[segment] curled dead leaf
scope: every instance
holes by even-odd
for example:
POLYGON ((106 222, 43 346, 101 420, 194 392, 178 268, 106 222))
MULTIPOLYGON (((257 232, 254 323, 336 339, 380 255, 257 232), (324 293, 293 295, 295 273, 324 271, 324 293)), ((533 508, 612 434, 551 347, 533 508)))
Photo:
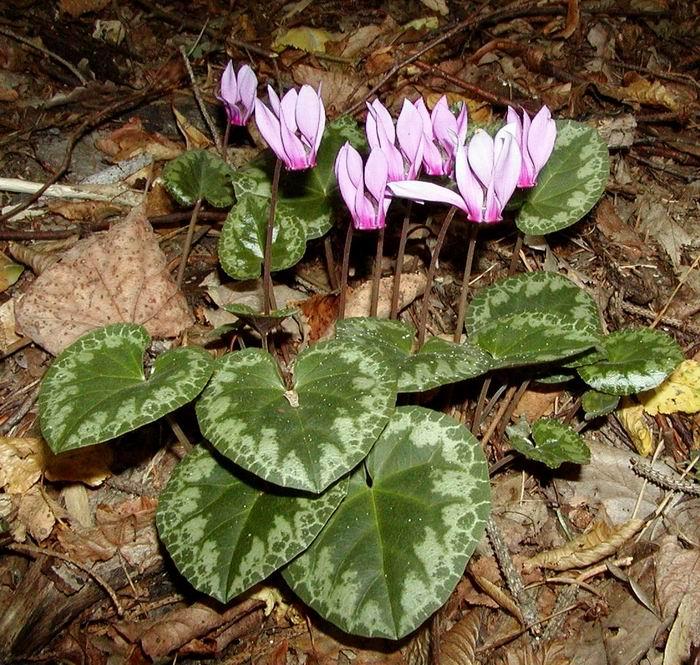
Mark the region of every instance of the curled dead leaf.
POLYGON ((440 665, 472 665, 477 662, 475 651, 481 625, 481 611, 477 609, 469 612, 445 634, 440 645, 440 665))
POLYGON ((616 525, 610 525, 604 522, 599 522, 589 531, 575 538, 564 545, 545 552, 541 552, 524 563, 524 568, 528 570, 538 567, 560 571, 589 566, 615 553, 624 543, 641 529, 646 521, 634 518, 622 524, 616 525))

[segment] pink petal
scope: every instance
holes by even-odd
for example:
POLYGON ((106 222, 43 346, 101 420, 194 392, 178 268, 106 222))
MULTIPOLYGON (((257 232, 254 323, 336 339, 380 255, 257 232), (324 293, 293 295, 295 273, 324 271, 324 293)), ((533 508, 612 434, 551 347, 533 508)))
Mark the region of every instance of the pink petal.
POLYGON ((457 127, 458 143, 463 145, 465 142, 468 129, 468 109, 466 103, 462 103, 460 111, 457 117, 457 127))
POLYGON ((540 171, 551 155, 553 150, 556 138, 556 125, 547 106, 543 106, 533 119, 529 131, 527 143, 527 150, 531 157, 537 173, 540 171))
POLYGON ((414 106, 406 100, 404 100, 403 106, 398 118, 396 127, 398 140, 401 151, 409 166, 408 171, 408 179, 415 179, 421 166, 425 142, 420 115, 414 106))
POLYGON ((370 106, 371 106, 375 120, 382 129, 389 140, 392 144, 395 143, 396 136, 395 134, 394 121, 386 107, 377 99, 375 99, 370 106))
POLYGON ((442 96, 436 104, 431 114, 431 119, 434 136, 451 156, 454 154, 454 149, 457 143, 457 123, 455 118, 449 108, 446 97, 442 96))
POLYGON ((220 86, 220 99, 231 104, 235 104, 238 98, 238 94, 237 83, 232 61, 229 61, 222 74, 220 86))
POLYGON ((491 181, 493 177, 494 143, 490 135, 482 129, 478 129, 472 137, 467 148, 468 162, 472 172, 480 181, 482 185, 486 188, 491 181))
POLYGON ((502 219, 502 210, 504 206, 501 205, 496 196, 493 183, 491 183, 486 194, 483 217, 482 222, 491 223, 499 221, 502 219))
POLYGON ((449 204, 457 207, 465 212, 469 212, 462 197, 455 192, 449 189, 436 184, 417 180, 389 183, 386 187, 396 196, 413 200, 422 203, 429 201, 449 204))
POLYGON ((261 135, 269 146, 280 159, 285 159, 286 155, 281 138, 281 131, 279 119, 267 108, 268 107, 257 98, 255 101, 255 121, 261 135))
POLYGON ((468 218, 472 221, 478 222, 482 221, 482 211, 484 199, 484 188, 474 175, 469 167, 465 145, 458 145, 455 159, 455 179, 460 193, 464 201, 468 218))
MULTIPOLYGON (((357 175, 356 171, 354 176, 350 173, 355 171, 353 164, 353 159, 350 154, 353 149, 349 143, 346 143, 339 151, 336 158, 335 167, 336 178, 341 195, 348 208, 354 212, 355 198, 358 188, 357 175)), ((357 157, 360 161, 360 186, 362 186, 361 174, 362 166, 361 158, 357 154, 357 157)))
POLYGON ((303 85, 300 90, 296 107, 296 123, 302 135, 306 140, 310 148, 314 147, 318 135, 321 121, 321 104, 320 99, 315 90, 307 85, 303 85))
POLYGON ((367 160, 364 173, 365 187, 372 195, 377 202, 381 203, 386 195, 387 180, 388 174, 388 165, 384 153, 379 150, 372 150, 367 160))
POLYGON ((240 103, 242 108, 242 118, 243 122, 247 122, 253 110, 254 102, 257 92, 257 77, 251 68, 247 65, 243 65, 239 71, 238 76, 238 91, 240 99, 240 103))
POLYGON ((279 114, 282 124, 286 125, 290 132, 295 133, 298 129, 297 125, 296 114, 298 99, 298 92, 294 89, 290 89, 282 98, 280 101, 280 112, 279 114))
POLYGON ((268 85, 268 95, 271 109, 279 118, 280 112, 280 99, 275 91, 272 86, 268 85))
POLYGON ((494 141, 495 156, 493 186, 501 208, 499 214, 505 206, 516 188, 521 171, 521 153, 515 137, 516 125, 508 124, 501 129, 496 135, 494 141))

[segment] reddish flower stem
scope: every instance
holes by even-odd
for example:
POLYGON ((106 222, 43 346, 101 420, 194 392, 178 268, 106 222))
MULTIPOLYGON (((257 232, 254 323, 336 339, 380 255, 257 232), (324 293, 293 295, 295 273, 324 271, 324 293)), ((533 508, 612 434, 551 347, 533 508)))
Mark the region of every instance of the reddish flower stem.
POLYGON ((275 213, 278 195, 279 183, 282 163, 279 157, 276 161, 273 176, 268 220, 267 224, 263 266, 263 304, 264 314, 269 314, 272 309, 276 308, 271 275, 272 249, 273 233, 275 213))
POLYGON ((469 290, 469 280, 471 275, 477 237, 479 228, 477 224, 471 224, 469 228, 469 235, 467 256, 466 260, 461 289, 456 328, 454 333, 453 342, 460 343, 463 330, 466 309, 467 297, 469 290))
POLYGON ((399 302, 400 296, 400 285, 406 244, 408 235, 412 206, 412 202, 409 201, 406 213, 403 220, 399 244, 396 261, 392 292, 392 297, 390 313, 390 319, 394 319, 398 317, 399 302))
POLYGON ((350 253, 351 249, 353 232, 353 224, 351 220, 349 220, 345 239, 342 262, 341 273, 340 295, 339 300, 338 320, 342 320, 345 315, 346 296, 348 285, 348 277, 350 253))
POLYGON ((433 250, 426 280, 426 285, 422 303, 418 329, 418 349, 422 346, 425 340, 430 298, 432 287, 437 269, 437 265, 440 251, 444 242, 449 226, 457 211, 456 207, 452 206, 445 217, 437 237, 436 244, 433 250))
POLYGON ((202 203, 202 199, 201 198, 196 201, 190 220, 180 262, 176 279, 176 284, 179 290, 182 285, 186 266, 191 246, 197 219, 202 203))
POLYGON ((382 270, 382 263, 385 232, 385 227, 379 229, 376 241, 376 247, 373 270, 370 307, 370 316, 377 317, 378 302, 380 282, 382 270))

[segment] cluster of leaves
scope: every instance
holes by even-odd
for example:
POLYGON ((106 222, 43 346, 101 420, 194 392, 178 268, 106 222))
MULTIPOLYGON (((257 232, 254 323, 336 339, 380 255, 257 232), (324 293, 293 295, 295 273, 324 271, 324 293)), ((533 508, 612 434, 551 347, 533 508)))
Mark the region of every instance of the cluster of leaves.
MULTIPOLYGON (((150 339, 141 325, 117 324, 90 332, 62 352, 44 377, 39 400, 42 432, 55 453, 108 441, 167 414, 196 399, 196 413, 204 441, 181 461, 160 499, 157 521, 159 533, 177 567, 193 586, 225 603, 279 569, 293 590, 317 612, 350 633, 398 639, 412 631, 448 598, 483 532, 490 507, 487 464, 477 439, 452 418, 418 406, 396 406, 398 394, 416 392, 510 368, 532 367, 541 380, 583 379, 592 389, 585 408, 602 414, 612 400, 660 384, 682 358, 673 340, 656 331, 636 330, 603 335, 593 299, 566 278, 550 272, 514 276, 481 291, 471 302, 466 317, 467 343, 456 344, 434 337, 414 349, 415 330, 403 322, 361 318, 339 321, 335 338, 300 352, 289 375, 267 351, 252 347, 213 359, 205 351, 191 347, 167 350, 143 367, 150 339)), ((188 153, 170 164, 164 176, 172 193, 184 205, 203 199, 223 208, 238 199, 224 226, 219 248, 222 266, 233 278, 242 279, 260 275, 271 177, 264 161, 235 172, 204 152, 188 153)), ((549 233, 575 222, 596 203, 607 176, 607 152, 593 130, 569 121, 561 124, 554 154, 517 215, 519 227, 529 233, 549 233)), ((334 197, 333 158, 342 141, 362 141, 354 123, 342 118, 330 126, 319 154, 317 168, 295 177, 278 201, 271 269, 288 268, 301 258, 307 241, 329 230, 334 197)), ((512 447, 529 457, 555 467, 563 461, 587 462, 587 448, 573 430, 555 421, 544 420, 510 432, 512 447)))

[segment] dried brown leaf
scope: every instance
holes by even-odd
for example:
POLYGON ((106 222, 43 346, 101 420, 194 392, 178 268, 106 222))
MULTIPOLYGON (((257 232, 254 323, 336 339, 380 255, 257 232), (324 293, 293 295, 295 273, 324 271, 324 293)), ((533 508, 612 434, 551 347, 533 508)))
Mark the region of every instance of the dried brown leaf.
MULTIPOLYGON (((352 317, 369 316, 371 295, 371 281, 367 281, 348 292, 346 304, 345 315, 348 318, 352 317)), ((426 279, 425 275, 420 273, 408 273, 402 275, 400 286, 399 309, 402 309, 412 303, 425 289, 426 279)), ((393 291, 393 277, 385 277, 380 279, 377 318, 388 318, 390 311, 391 299, 393 291)))
POLYGON ((596 224, 606 238, 620 247, 631 261, 637 261, 641 256, 645 256, 649 253, 649 249, 635 230, 624 222, 617 213, 613 204, 607 197, 598 203, 596 210, 596 224))
POLYGON ((173 105, 172 108, 176 121, 178 127, 185 138, 187 150, 201 149, 209 147, 212 143, 208 137, 194 125, 173 105))
POLYGON ((145 130, 139 118, 131 118, 127 123, 112 132, 106 137, 95 141, 96 147, 111 157, 114 162, 122 161, 140 154, 146 153, 152 155, 154 160, 170 160, 182 153, 182 146, 167 138, 157 133, 150 133, 145 130))
POLYGON ((45 458, 44 449, 41 444, 41 439, 28 437, 24 438, 0 437, 0 487, 10 494, 23 494, 36 484, 40 478, 44 466, 45 458))
POLYGON ((142 323, 153 337, 174 337, 192 324, 193 320, 184 297, 167 269, 165 256, 159 246, 157 238, 139 206, 124 221, 114 224, 108 232, 96 234, 81 241, 62 256, 61 260, 41 274, 30 287, 16 307, 17 324, 24 334, 55 355, 88 331, 110 323, 125 322, 142 323))
POLYGON ((405 651, 405 659, 406 665, 429 665, 430 661, 430 630, 428 625, 424 625, 414 635, 405 651))
POLYGON ((540 567, 560 571, 585 567, 601 560, 615 553, 624 543, 641 529, 645 522, 636 518, 619 525, 610 525, 604 522, 599 522, 589 531, 573 539, 563 546, 538 554, 524 563, 525 567, 529 569, 540 567))
POLYGON ((440 645, 440 665, 474 665, 476 661, 475 651, 481 625, 481 612, 477 609, 469 612, 444 635, 440 645))
POLYGON ((24 541, 27 531, 35 541, 41 542, 50 536, 56 521, 56 515, 61 512, 59 506, 49 499, 39 486, 35 485, 22 495, 17 513, 16 522, 11 524, 12 533, 15 540, 24 541))
POLYGON ((75 18, 87 13, 98 12, 103 9, 109 4, 110 0, 60 0, 59 7, 62 12, 66 13, 75 18))
POLYGON ((510 595, 487 578, 479 575, 472 571, 470 572, 474 580, 480 588, 502 608, 512 615, 522 624, 524 623, 521 611, 510 595))

